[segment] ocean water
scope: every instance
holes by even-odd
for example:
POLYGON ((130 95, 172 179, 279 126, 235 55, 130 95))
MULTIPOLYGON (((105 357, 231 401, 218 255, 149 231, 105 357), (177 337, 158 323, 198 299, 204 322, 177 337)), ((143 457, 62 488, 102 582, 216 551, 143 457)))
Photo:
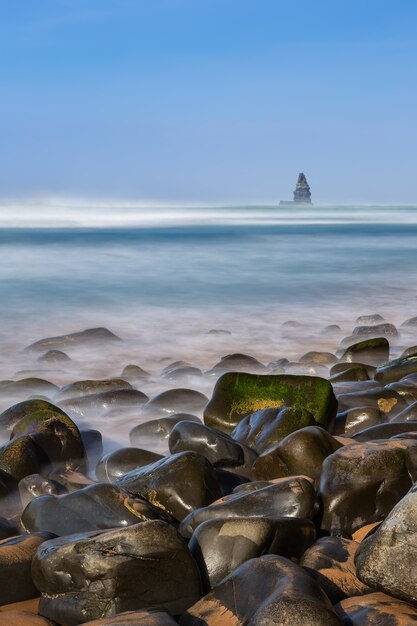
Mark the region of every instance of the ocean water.
MULTIPOLYGON (((166 364, 181 359, 207 371, 224 355, 233 352, 247 352, 265 363, 284 356, 295 360, 310 349, 336 350, 342 337, 351 334, 357 315, 379 313, 395 325, 417 314, 417 207, 318 207, 152 205, 129 203, 51 200, 46 201, 4 202, 0 207, 0 348, 0 379, 16 379, 31 375, 41 376, 59 385, 83 378, 100 378, 119 375, 126 364, 135 363, 150 371, 153 379, 144 386, 150 395, 172 386, 192 386, 210 395, 214 380, 208 377, 179 384, 160 380, 159 373, 166 364), (43 337, 71 332, 104 325, 125 340, 120 344, 70 353, 74 361, 70 366, 53 368, 38 364, 37 356, 23 351, 26 345, 43 337), (331 336, 321 333, 327 324, 339 324, 341 331, 331 336), (282 324, 290 319, 301 324, 292 330, 282 324), (209 329, 224 329, 232 334, 212 335, 209 329)), ((126 443, 128 426, 100 423, 120 444, 126 443)), ((392 354, 417 341, 410 331, 392 342, 392 354)))

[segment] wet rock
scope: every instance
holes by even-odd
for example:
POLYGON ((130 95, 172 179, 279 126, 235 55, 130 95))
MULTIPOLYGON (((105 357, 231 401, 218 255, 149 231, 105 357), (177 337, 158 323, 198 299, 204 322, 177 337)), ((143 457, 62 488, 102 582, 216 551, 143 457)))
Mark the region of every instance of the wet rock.
POLYGON ((416 478, 416 441, 386 441, 351 444, 344 446, 326 458, 323 464, 320 485, 320 493, 323 505, 322 529, 336 535, 350 535, 362 526, 384 519, 393 507, 406 493, 416 478))
POLYGON ((33 561, 32 573, 35 584, 42 593, 39 613, 53 620, 72 626, 95 619, 109 617, 117 613, 155 606, 177 616, 200 598, 201 590, 198 569, 185 543, 174 528, 162 521, 151 521, 99 534, 93 533, 48 541, 40 547, 33 561))
POLYGON ((245 465, 249 470, 257 457, 256 453, 248 447, 241 444, 228 435, 207 426, 203 424, 192 421, 182 421, 175 425, 169 437, 169 448, 171 453, 176 453, 190 450, 198 453, 202 455, 215 467, 233 467, 238 468, 245 465))
POLYGON ((131 430, 129 435, 131 445, 140 447, 142 446, 149 447, 156 446, 165 440, 168 440, 169 436, 176 424, 182 421, 193 421, 201 424, 201 420, 197 417, 191 414, 185 413, 175 413, 175 414, 147 421, 137 425, 131 430))
POLYGON ((404 357, 393 360, 378 367, 375 376, 375 380, 379 381, 381 384, 386 385, 389 383, 395 382, 410 374, 417 372, 417 355, 411 355, 413 356, 404 357))
POLYGON ((417 430, 417 421, 408 421, 404 423, 398 422, 394 422, 376 425, 365 429, 354 434, 352 438, 360 442, 375 441, 389 439, 403 433, 416 432, 417 430))
POLYGON ((59 387, 48 381, 41 378, 34 377, 30 377, 8 383, 8 384, 1 387, 0 392, 1 396, 9 397, 15 399, 21 398, 23 399, 33 395, 37 395, 54 396, 59 391, 59 387))
POLYGON ((191 389, 183 388, 177 388, 165 391, 159 394, 147 402, 143 407, 143 413, 153 415, 157 417, 161 417, 165 414, 172 414, 180 412, 189 412, 193 413, 202 411, 209 399, 200 392, 191 389))
POLYGON ((75 413, 83 416, 98 412, 103 413, 118 413, 126 409, 135 409, 139 411, 145 403, 149 400, 148 396, 139 390, 129 389, 120 389, 122 390, 110 391, 72 398, 60 402, 60 406, 66 411, 75 413))
POLYGON ((231 331, 220 329, 212 329, 208 331, 208 334, 215 335, 230 335, 232 334, 231 331))
POLYGON ((398 332, 396 328, 393 324, 387 323, 380 323, 382 324, 368 325, 364 325, 355 327, 352 334, 354 336, 372 336, 374 337, 385 336, 393 337, 398 336, 398 332))
POLYGON ((413 317, 406 320, 401 324, 401 328, 410 329, 415 329, 413 328, 417 327, 417 316, 415 317, 413 317))
POLYGON ((48 474, 48 478, 53 481, 59 484, 61 491, 67 492, 71 491, 75 491, 91 485, 95 482, 89 478, 85 475, 80 472, 69 470, 62 469, 60 470, 56 470, 48 474))
POLYGON ((242 372, 261 373, 266 371, 265 366, 255 358, 249 355, 238 353, 223 356, 219 362, 215 364, 208 374, 222 374, 226 372, 242 372))
POLYGON ((20 534, 20 531, 18 527, 14 522, 7 519, 3 517, 0 517, 0 541, 3 540, 10 538, 8 537, 13 537, 20 534))
POLYGON ((376 367, 371 365, 366 364, 357 362, 340 362, 330 367, 330 376, 334 376, 338 374, 342 373, 352 368, 357 368, 362 371, 364 375, 367 374, 367 378, 363 378, 363 380, 373 379, 374 375, 376 371, 376 367))
POLYGON ((18 485, 21 503, 23 508, 24 508, 34 499, 40 496, 47 495, 57 495, 63 493, 64 490, 60 484, 55 481, 46 478, 39 474, 31 474, 20 480, 18 485))
POLYGON ((88 464, 88 468, 90 472, 95 469, 96 465, 100 459, 103 455, 103 446, 102 437, 101 433, 97 430, 93 429, 80 430, 81 439, 86 452, 88 464))
POLYGON ((417 355, 417 345, 414 345, 407 348, 401 353, 400 358, 416 355, 417 355))
POLYGON ((333 610, 327 597, 316 582, 299 566, 282 557, 273 555, 265 555, 259 558, 251 559, 238 567, 208 594, 188 610, 180 619, 181 626, 245 626, 268 626, 274 624, 280 624, 314 626, 335 626, 341 624, 333 610))
POLYGON ((0 605, 13 603, 37 597, 39 593, 33 583, 31 575, 31 570, 32 560, 39 546, 45 541, 54 537, 49 533, 40 533, 31 535, 24 535, 5 540, 0 542, 0 605))
POLYGON ((191 376, 202 376, 202 371, 198 368, 191 365, 183 361, 177 361, 165 367, 162 371, 159 377, 169 380, 175 380, 191 376))
POLYGON ((101 394, 107 392, 113 392, 123 390, 133 390, 131 384, 125 380, 117 378, 112 379, 98 380, 85 380, 79 381, 63 386, 57 397, 57 401, 61 402, 64 400, 73 399, 82 396, 87 396, 101 394))
POLYGON ((85 626, 177 626, 177 623, 166 611, 157 609, 143 609, 145 610, 124 612, 109 618, 103 618, 86 623, 85 626))
POLYGON ((207 425, 230 433, 243 418, 257 411, 270 408, 295 407, 305 409, 312 414, 316 423, 325 427, 336 414, 337 404, 331 385, 327 380, 318 377, 279 375, 258 375, 231 372, 223 375, 216 383, 211 400, 207 405, 204 412, 204 420, 207 425))
POLYGON ((106 328, 91 328, 83 331, 60 336, 51 337, 40 340, 32 344, 25 349, 28 351, 38 352, 40 351, 82 346, 85 345, 94 345, 117 341, 121 341, 120 338, 106 328))
POLYGON ((193 534, 189 544, 189 549, 198 563, 206 591, 212 588, 241 564, 248 560, 268 553, 279 554, 288 558, 299 558, 315 539, 315 525, 309 520, 283 518, 275 520, 256 518, 241 517, 237 518, 210 520, 199 525, 193 534))
POLYGON ((417 550, 415 539, 417 528, 417 487, 413 486, 407 494, 398 502, 378 529, 361 544, 356 556, 357 576, 366 584, 378 590, 413 603, 417 603, 417 571, 415 566, 417 555, 417 550))
POLYGON ((242 485, 241 490, 235 490, 235 493, 225 497, 209 506, 195 510, 185 518, 180 526, 180 531, 183 536, 190 537, 198 525, 208 520, 236 518, 236 517, 267 518, 274 520, 284 517, 299 518, 312 518, 316 508, 316 496, 312 482, 304 476, 294 476, 287 478, 282 478, 257 486, 253 484, 242 485))
POLYGON ((46 363, 57 364, 61 363, 70 362, 71 358, 64 352, 59 350, 49 350, 49 351, 39 357, 38 357, 37 361, 41 363, 46 363))
POLYGON ((390 390, 382 387, 378 387, 373 389, 361 391, 346 393, 337 396, 339 407, 339 411, 342 412, 353 408, 364 407, 372 407, 378 410, 387 416, 391 417, 403 410, 407 405, 406 401, 394 390, 390 390))
POLYGON ((401 395, 408 405, 410 405, 417 401, 417 385, 415 381, 407 376, 396 382, 390 383, 385 386, 385 389, 392 391, 396 391, 400 395, 401 395))
POLYGON ((128 364, 123 370, 121 374, 121 378, 128 381, 132 384, 136 384, 138 382, 142 382, 142 381, 150 378, 151 374, 139 366, 134 364, 128 364))
POLYGON ((389 341, 384 337, 378 337, 364 340, 349 346, 343 353, 341 356, 341 361, 354 362, 359 362, 376 366, 389 360, 389 341))
POLYGON ((370 593, 371 589, 357 578, 354 559, 359 543, 340 537, 323 537, 315 542, 301 557, 300 563, 320 585, 331 601, 334 604, 348 597, 370 593))
POLYGON ((126 526, 138 523, 140 521, 167 518, 161 511, 142 499, 134 498, 114 485, 102 483, 97 483, 61 496, 41 496, 31 501, 22 514, 21 523, 25 531, 30 532, 47 531, 59 536, 126 526))
POLYGON ((396 415, 392 418, 392 422, 398 422, 417 421, 417 401, 411 404, 396 415))
POLYGON ((360 596, 348 598, 335 605, 334 608, 340 619, 343 626, 409 626, 417 622, 417 609, 406 603, 382 593, 372 593, 365 596, 360 596))
POLYGON ((373 426, 378 425, 387 421, 387 416, 375 407, 364 406, 346 410, 338 414, 334 422, 329 429, 332 434, 344 434, 351 438, 354 434, 373 426))
POLYGON ((301 428, 316 424, 313 415, 307 410, 301 407, 294 407, 292 408, 285 407, 277 409, 275 408, 261 410, 243 418, 232 432, 232 437, 247 446, 253 447, 260 454, 272 448, 280 441, 289 434, 301 428))
POLYGON ((205 457, 194 452, 182 452, 162 459, 151 464, 132 471, 118 479, 116 484, 130 493, 142 497, 180 521, 195 509, 206 506, 221 496, 221 489, 216 477, 212 466, 205 457))
POLYGON ((12 476, 0 468, 0 502, 2 515, 9 517, 14 514, 19 510, 20 502, 17 491, 18 487, 18 481, 12 476))
POLYGON ((43 452, 33 441, 29 436, 21 436, 0 447, 0 468, 18 481, 30 474, 37 473, 48 464, 48 458, 43 452))
POLYGON ((273 448, 260 455, 253 465, 254 478, 268 480, 280 477, 283 465, 286 470, 284 476, 303 475, 310 477, 314 481, 319 481, 323 460, 342 446, 342 445, 323 429, 317 426, 309 426, 293 432, 283 439, 273 448))
MULTIPOLYGON (((77 426, 67 415, 60 410, 47 408, 29 413, 15 424, 12 433, 12 439, 28 435, 49 460, 53 467, 59 467, 63 465, 69 469, 84 469, 86 464, 85 451, 81 436, 77 426)), ((28 473, 37 473, 36 469, 28 473)))
POLYGON ((366 368, 362 365, 357 365, 348 368, 339 373, 331 375, 330 382, 334 383, 343 382, 367 381, 369 378, 366 368))
POLYGON ((335 324, 324 326, 320 333, 320 334, 325 335, 333 335, 338 333, 341 331, 341 327, 339 325, 335 324))
POLYGON ((97 464, 95 472, 98 480, 105 482, 113 482, 125 474, 135 469, 162 459, 162 456, 150 451, 137 448, 122 448, 107 454, 97 464))
POLYGON ((383 317, 379 314, 369 314, 367 315, 362 315, 358 317, 355 321, 356 324, 361 326, 364 325, 375 325, 385 321, 383 317))
POLYGON ((31 399, 20 402, 9 407, 4 412, 0 414, 0 431, 3 432, 9 431, 8 438, 16 423, 28 415, 39 411, 45 409, 53 410, 65 414, 63 410, 48 401, 40 399, 31 399))
POLYGON ((319 365, 327 366, 328 367, 335 364, 338 360, 336 356, 329 352, 311 351, 304 354, 299 360, 300 363, 313 363, 319 365))
POLYGON ((371 534, 373 534, 382 522, 377 522, 363 526, 352 534, 352 540, 358 543, 362 543, 363 540, 371 534))

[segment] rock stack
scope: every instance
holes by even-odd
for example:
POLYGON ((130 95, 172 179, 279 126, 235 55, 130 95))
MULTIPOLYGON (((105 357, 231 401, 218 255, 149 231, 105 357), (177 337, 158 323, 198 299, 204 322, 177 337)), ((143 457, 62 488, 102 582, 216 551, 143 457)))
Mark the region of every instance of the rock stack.
POLYGON ((294 192, 294 203, 299 204, 311 204, 311 195, 310 188, 308 184, 304 173, 300 173, 297 181, 296 188, 294 192))

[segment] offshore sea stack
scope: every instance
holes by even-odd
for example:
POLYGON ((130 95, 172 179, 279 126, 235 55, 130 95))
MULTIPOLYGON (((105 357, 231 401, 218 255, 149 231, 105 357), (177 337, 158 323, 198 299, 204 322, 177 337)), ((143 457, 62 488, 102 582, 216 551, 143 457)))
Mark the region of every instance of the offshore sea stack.
POLYGON ((312 204, 311 199, 311 195, 310 188, 307 181, 305 174, 301 172, 298 177, 296 188, 294 192, 294 197, 293 201, 285 200, 281 200, 279 204, 284 205, 290 204, 292 205, 307 204, 312 204))

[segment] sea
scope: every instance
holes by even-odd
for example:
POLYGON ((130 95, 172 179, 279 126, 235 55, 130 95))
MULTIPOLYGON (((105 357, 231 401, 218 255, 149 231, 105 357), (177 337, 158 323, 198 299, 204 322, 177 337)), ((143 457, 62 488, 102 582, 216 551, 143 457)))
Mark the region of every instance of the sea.
MULTIPOLYGON (((169 363, 180 360, 207 371, 224 355, 238 352, 252 355, 265 364, 284 357, 295 361, 310 349, 336 352, 343 337, 351 335, 358 316, 377 313, 400 329, 400 335, 392 340, 392 356, 398 355, 406 345, 417 343, 412 330, 401 332, 401 322, 417 314, 417 206, 226 206, 218 205, 153 203, 49 198, 45 199, 4 200, 0 204, 0 380, 16 380, 30 376, 42 377, 60 386, 76 380, 119 376, 125 365, 134 363, 152 373, 143 390, 151 396, 169 387, 190 386, 210 395, 215 380, 208 376, 180 384, 159 378, 160 371, 169 363), (70 352, 72 365, 52 367, 38 363, 36 355, 23 350, 27 345, 44 337, 65 334, 99 326, 107 327, 124 341, 116 344, 70 352), (329 325, 339 325, 331 334, 323 330, 329 325)), ((130 423, 110 423, 98 416, 98 424, 117 445, 127 445, 130 423)))

